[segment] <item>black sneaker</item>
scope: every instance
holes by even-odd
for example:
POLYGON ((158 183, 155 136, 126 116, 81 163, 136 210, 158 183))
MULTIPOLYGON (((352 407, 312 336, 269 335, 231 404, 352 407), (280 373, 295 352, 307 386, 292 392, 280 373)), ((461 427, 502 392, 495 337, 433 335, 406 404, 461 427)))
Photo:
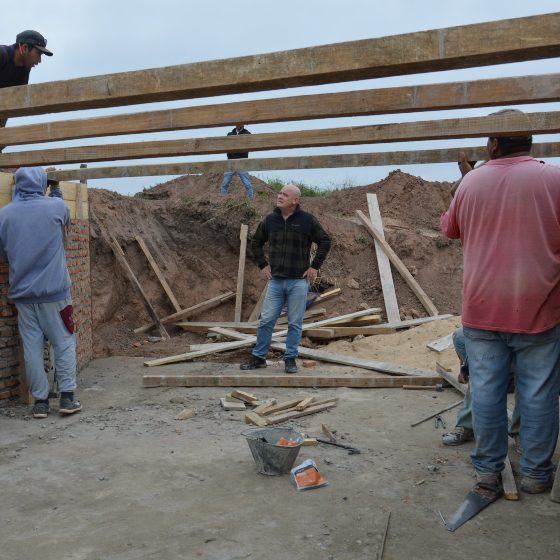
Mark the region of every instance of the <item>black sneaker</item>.
POLYGON ((240 370, 251 370, 261 368, 266 368, 267 364, 265 359, 252 355, 249 362, 240 365, 240 370))
POLYGON ((82 410, 82 406, 80 402, 76 400, 71 399, 64 397, 60 398, 59 410, 59 414, 64 415, 69 415, 78 412, 82 410))
POLYGON ((36 401, 32 408, 31 413, 33 417, 39 419, 48 417, 49 409, 49 405, 48 401, 36 401))
POLYGON ((285 373, 290 374, 292 374, 297 373, 298 369, 296 362, 294 358, 287 358, 283 361, 285 361, 285 373))

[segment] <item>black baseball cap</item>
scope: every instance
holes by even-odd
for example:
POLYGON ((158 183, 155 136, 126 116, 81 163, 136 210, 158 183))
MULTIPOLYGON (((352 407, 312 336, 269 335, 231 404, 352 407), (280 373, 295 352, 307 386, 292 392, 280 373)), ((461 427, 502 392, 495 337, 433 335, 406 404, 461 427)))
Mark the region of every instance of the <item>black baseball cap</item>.
POLYGON ((16 43, 21 44, 27 44, 31 45, 38 50, 44 54, 48 56, 52 56, 54 54, 46 48, 47 41, 39 32, 32 30, 25 30, 18 34, 16 38, 16 43))

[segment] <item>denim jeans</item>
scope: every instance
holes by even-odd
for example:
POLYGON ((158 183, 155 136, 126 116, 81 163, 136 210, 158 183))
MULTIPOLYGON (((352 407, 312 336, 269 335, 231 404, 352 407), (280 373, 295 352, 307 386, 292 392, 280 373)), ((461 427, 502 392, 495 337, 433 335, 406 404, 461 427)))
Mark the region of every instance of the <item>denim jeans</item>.
MULTIPOLYGON (((456 426, 462 427, 466 429, 473 430, 472 410, 472 393, 469 385, 466 392, 463 403, 457 413, 456 426)), ((462 363, 468 363, 463 328, 459 327, 453 334, 453 342, 455 350, 462 363)), ((516 390, 515 397, 515 404, 509 429, 508 434, 512 437, 519 434, 520 422, 520 418, 518 393, 516 390)))
POLYGON ((302 327, 309 285, 306 278, 298 279, 290 279, 274 277, 269 281, 267 291, 262 308, 256 343, 252 352, 254 356, 265 359, 270 346, 274 327, 284 306, 287 305, 288 323, 288 331, 286 341, 286 350, 283 358, 296 358, 298 354, 298 348, 302 334, 302 327))
POLYGON ((23 343, 25 368, 30 391, 34 398, 43 400, 48 398, 49 390, 47 375, 45 371, 43 353, 45 335, 53 346, 55 360, 56 376, 60 392, 74 391, 76 387, 76 348, 75 335, 70 333, 66 328, 60 314, 61 310, 71 304, 71 298, 55 302, 35 304, 27 304, 17 303, 19 332, 23 343))
POLYGON ((481 473, 500 473, 503 469, 508 445, 506 400, 512 360, 515 359, 516 382, 521 420, 519 433, 523 452, 520 463, 522 475, 539 480, 547 480, 551 475, 553 468, 551 461, 557 442, 559 426, 559 412, 558 395, 560 380, 559 371, 560 349, 560 326, 538 334, 521 334, 490 331, 463 327, 469 364, 475 439, 475 446, 470 456, 476 470, 481 473))
POLYGON ((252 198, 254 194, 252 184, 248 172, 235 171, 233 172, 224 172, 223 182, 220 189, 222 194, 227 194, 229 186, 235 174, 237 173, 241 180, 244 186, 246 191, 247 197, 252 198))

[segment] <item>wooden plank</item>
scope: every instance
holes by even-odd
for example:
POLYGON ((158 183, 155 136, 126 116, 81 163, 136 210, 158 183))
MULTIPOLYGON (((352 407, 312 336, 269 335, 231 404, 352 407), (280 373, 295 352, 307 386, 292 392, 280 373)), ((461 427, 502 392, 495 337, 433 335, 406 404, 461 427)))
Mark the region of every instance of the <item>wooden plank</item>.
POLYGON ((248 228, 248 224, 241 224, 240 233, 240 249, 238 270, 236 295, 234 317, 235 322, 241 322, 242 301, 246 256, 248 228))
MULTIPOLYGON (((206 310, 216 306, 234 297, 234 292, 226 292, 215 297, 165 317, 161 319, 162 323, 170 323, 185 319, 206 310)), ((149 331, 154 325, 152 322, 151 324, 140 327, 134 330, 135 333, 141 333, 149 331)))
POLYGON ((555 478, 553 486, 551 492, 550 497, 553 502, 557 502, 560 503, 560 476, 555 476, 555 478))
POLYGON ((135 236, 136 240, 147 259, 151 267, 165 292, 172 304, 172 305, 176 312, 181 312, 181 307, 171 289, 159 267, 152 255, 143 239, 139 236, 135 236))
MULTIPOLYGON (((434 372, 425 369, 410 367, 373 360, 367 360, 351 356, 307 348, 299 346, 298 349, 299 356, 327 362, 329 362, 372 370, 399 376, 409 376, 409 380, 416 376, 433 376, 434 372)), ((228 329, 214 328, 212 332, 218 332, 227 336, 243 340, 247 336, 228 329)), ((282 343, 272 342, 271 347, 278 350, 285 351, 287 347, 282 343)))
POLYGON ((345 326, 314 329, 306 329, 305 335, 311 338, 340 338, 358 336, 368 336, 380 334, 391 334, 397 332, 397 330, 393 328, 382 328, 380 329, 376 326, 365 326, 347 327, 345 326))
POLYGON ((550 134, 560 132, 560 111, 518 114, 514 113, 480 117, 473 117, 385 124, 283 132, 173 140, 161 140, 33 150, 0 154, 0 168, 40 165, 55 165, 88 162, 108 161, 225 153, 235 151, 258 151, 299 148, 334 146, 464 138, 476 138, 492 136, 509 136, 523 134, 550 134))
POLYGON ((335 288, 321 294, 321 295, 312 302, 312 306, 323 302, 328 300, 341 294, 342 291, 341 288, 335 288))
MULTIPOLYGON (((393 279, 391 271, 390 261, 377 240, 374 239, 375 249, 377 260, 379 274, 381 282, 386 314, 388 322, 393 322, 400 321, 400 316, 393 279)), ((385 239, 383 224, 378 202, 377 195, 373 193, 366 194, 370 219, 372 224, 379 232, 381 236, 385 239)))
POLYGON ((245 423, 249 424, 253 424, 258 426, 261 427, 267 426, 268 424, 266 419, 260 416, 253 411, 252 411, 245 414, 245 423))
POLYGON ((267 417, 267 425, 274 425, 285 422, 290 420, 309 415, 324 411, 334 407, 338 403, 334 402, 328 402, 330 403, 319 404, 311 406, 302 411, 296 411, 296 410, 276 415, 271 417, 267 417))
POLYGON ((453 334, 449 334, 427 344, 428 348, 437 352, 442 352, 453 344, 453 334))
POLYGON ((262 410, 263 410, 274 404, 276 404, 276 399, 268 399, 266 402, 261 405, 260 405, 253 409, 253 411, 257 414, 261 414, 262 410))
MULTIPOLYGON (((306 311, 304 315, 304 319, 311 319, 315 317, 322 316, 326 314, 326 308, 311 308, 306 311)), ((276 324, 277 325, 283 325, 288 323, 288 318, 287 314, 285 314, 280 316, 276 324)), ((308 325, 313 325, 313 322, 308 325)))
POLYGON ((462 394, 465 395, 468 389, 468 385, 459 382, 457 373, 451 372, 444 369, 442 365, 436 362, 436 372, 446 381, 462 394))
POLYGON ((360 318, 347 320, 339 321, 332 326, 354 326, 352 327, 361 326, 370 326, 373 324, 379 324, 381 321, 381 316, 377 314, 374 314, 366 316, 360 318))
POLYGON ((504 468, 501 473, 502 482, 504 493, 504 498, 507 500, 518 501, 519 497, 515 480, 510 460, 506 454, 504 461, 504 468))
POLYGON ((241 332, 247 332, 250 334, 255 334, 258 327, 257 323, 242 322, 238 323, 234 322, 209 322, 202 321, 198 322, 182 321, 175 324, 189 332, 206 332, 215 327, 232 328, 240 331, 241 332))
MULTIPOLYGON (((257 337, 251 336, 247 339, 239 340, 223 344, 220 348, 212 350, 203 350, 176 355, 144 362, 145 366, 150 367, 190 360, 204 356, 210 353, 221 352, 233 349, 241 348, 253 345, 257 337)), ((370 308, 334 318, 327 319, 314 323, 317 326, 330 324, 333 320, 346 318, 357 317, 369 314, 379 310, 376 308, 370 308)), ((288 331, 286 329, 273 334, 273 339, 286 335, 288 331)))
POLYGON ((158 329, 163 338, 170 338, 170 337, 143 289, 134 272, 126 260, 124 253, 117 240, 111 234, 106 234, 110 241, 110 246, 117 260, 126 273, 130 281, 139 294, 144 305, 154 324, 158 329))
POLYGON ((432 385, 441 381, 439 376, 407 377, 345 376, 274 375, 210 375, 206 374, 196 375, 190 375, 178 374, 174 375, 158 374, 148 374, 143 376, 143 387, 262 387, 321 388, 325 387, 334 388, 338 387, 357 388, 400 388, 404 384, 423 384, 432 385))
POLYGON ((258 413, 262 416, 266 416, 283 411, 287 409, 295 407, 297 405, 307 398, 306 394, 301 396, 269 406, 268 408, 260 409, 262 410, 258 413))
POLYGON ((305 329, 305 336, 312 338, 321 339, 325 339, 329 340, 330 339, 335 338, 335 333, 334 329, 328 328, 320 328, 316 329, 305 329))
POLYGON ((410 273, 404 264, 385 240, 378 231, 361 211, 357 209, 356 213, 363 224, 370 233, 383 249, 387 255, 389 259, 428 312, 432 316, 438 315, 438 310, 430 299, 410 273))
POLYGON ((417 85, 288 97, 180 108, 33 124, 0 129, 0 145, 15 145, 128 134, 170 131, 227 126, 234 122, 249 124, 413 112, 460 108, 503 106, 560 101, 560 74, 546 74, 448 83, 417 85))
MULTIPOLYGON (((469 161, 481 161, 487 157, 486 147, 464 147, 426 150, 360 153, 350 154, 336 154, 325 156, 303 156, 275 158, 255 158, 219 161, 138 165, 124 165, 116 167, 99 167, 83 169, 67 169, 47 173, 48 177, 59 180, 78 180, 110 178, 221 173, 225 171, 260 171, 327 168, 348 168, 370 166, 416 165, 420 164, 455 163, 459 160, 459 153, 464 151, 469 161)), ((560 157, 560 145, 556 142, 533 144, 531 153, 534 157, 542 159, 560 157)))
POLYGON ((310 396, 306 398, 295 406, 296 410, 301 411, 306 409, 313 401, 315 397, 313 396, 310 396))
POLYGON ((239 390, 235 390, 230 393, 233 397, 243 401, 250 404, 255 402, 258 400, 256 396, 250 393, 239 390))
POLYGON ((553 13, 521 18, 501 20, 306 48, 142 70, 24 86, 5 88, 0 101, 0 118, 162 101, 261 91, 454 69, 557 57, 560 53, 560 14, 553 13))
POLYGON ((34 400, 29 389, 26 372, 24 354, 23 347, 23 343, 20 336, 19 339, 18 354, 19 386, 15 389, 16 393, 14 394, 19 394, 20 399, 23 404, 32 404, 34 400))
POLYGON ((258 300, 249 317, 248 321, 256 321, 259 319, 262 307, 266 294, 268 287, 268 280, 260 295, 258 300))

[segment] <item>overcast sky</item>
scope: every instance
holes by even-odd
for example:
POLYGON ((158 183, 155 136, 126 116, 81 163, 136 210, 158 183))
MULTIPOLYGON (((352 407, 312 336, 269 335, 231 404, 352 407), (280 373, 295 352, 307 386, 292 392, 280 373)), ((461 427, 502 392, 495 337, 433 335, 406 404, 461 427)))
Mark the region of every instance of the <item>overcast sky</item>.
MULTIPOLYGON (((53 0, 49 2, 29 0, 19 4, 1 0, 2 6, 0 24, 0 44, 13 44, 17 33, 25 29, 37 29, 48 39, 48 46, 55 54, 32 71, 29 84, 269 52, 538 14, 558 11, 559 0, 505 1, 471 0, 465 3, 446 3, 434 0, 395 0, 391 2, 371 0, 285 0, 275 3, 264 0, 156 0, 53 0)), ((118 108, 11 119, 8 126, 96 115, 301 94, 544 73, 560 72, 560 59, 549 60, 390 78, 306 88, 118 108)), ((484 115, 496 109, 472 109, 409 114, 264 124, 247 127, 255 133, 484 115)), ((277 177, 326 188, 343 184, 367 184, 383 178, 395 167, 369 167, 348 169, 274 171, 255 174, 262 178, 277 177)), ((255 157, 387 151, 452 146, 483 145, 483 140, 438 141, 259 152, 255 157)), ((91 185, 130 194, 171 178, 145 178, 91 181, 91 185)), ((228 127, 119 137, 118 142, 225 135, 228 127)), ((456 164, 402 166, 402 170, 433 180, 454 180, 458 174, 456 164)), ((151 159, 149 163, 222 159, 223 155, 151 159)), ((111 139, 89 139, 75 142, 52 143, 47 146, 108 143, 111 139)), ((528 111, 560 110, 560 103, 519 107, 528 111)), ((559 135, 535 136, 535 142, 557 140, 559 135)), ((22 146, 7 148, 6 152, 31 148, 22 146)), ((89 166, 107 166, 106 162, 89 166)))

